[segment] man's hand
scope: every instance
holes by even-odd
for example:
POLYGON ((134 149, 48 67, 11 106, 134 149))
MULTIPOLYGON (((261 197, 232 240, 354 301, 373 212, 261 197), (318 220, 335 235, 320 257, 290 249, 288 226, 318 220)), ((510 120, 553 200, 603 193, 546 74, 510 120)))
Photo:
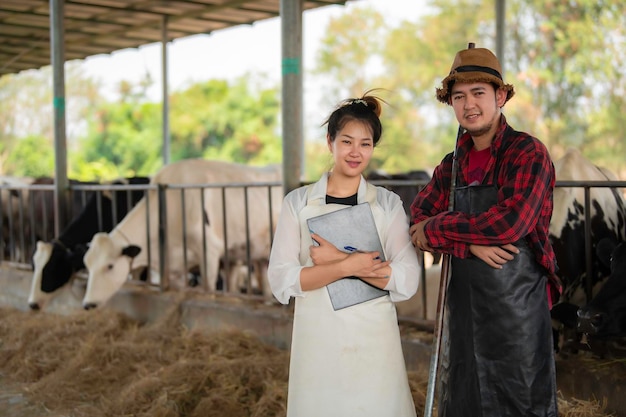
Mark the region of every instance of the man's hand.
POLYGON ((500 246, 487 246, 471 244, 469 248, 471 253, 495 269, 502 269, 502 267, 505 263, 514 259, 514 254, 519 254, 519 249, 512 244, 508 244, 500 246))
POLYGON ((411 226, 409 231, 413 245, 423 251, 434 252, 433 248, 429 246, 424 232, 424 228, 426 224, 431 220, 427 219, 411 226))

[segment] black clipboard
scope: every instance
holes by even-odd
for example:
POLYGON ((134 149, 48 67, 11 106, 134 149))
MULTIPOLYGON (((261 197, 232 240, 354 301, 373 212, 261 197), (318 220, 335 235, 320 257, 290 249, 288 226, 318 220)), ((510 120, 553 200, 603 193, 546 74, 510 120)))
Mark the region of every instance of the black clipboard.
MULTIPOLYGON (((307 219, 309 230, 325 239, 342 251, 349 252, 356 250, 363 251, 378 251, 382 260, 385 260, 384 253, 376 227, 369 203, 363 203, 307 219)), ((359 277, 345 277, 327 285, 328 292, 335 311, 383 296, 390 292, 373 286, 358 278, 359 277)))

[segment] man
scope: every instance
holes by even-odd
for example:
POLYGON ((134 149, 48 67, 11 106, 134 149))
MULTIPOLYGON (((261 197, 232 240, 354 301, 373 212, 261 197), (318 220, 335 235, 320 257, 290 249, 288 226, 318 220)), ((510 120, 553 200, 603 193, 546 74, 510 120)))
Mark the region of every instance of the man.
POLYGON ((453 171, 454 153, 447 154, 436 168, 431 181, 416 197, 411 207, 411 240, 415 246, 425 251, 448 253, 451 257, 451 275, 447 293, 447 324, 449 347, 441 388, 440 417, 518 417, 526 416, 557 417, 556 384, 549 309, 552 284, 555 277, 556 259, 547 234, 553 207, 552 197, 555 181, 555 171, 547 149, 539 140, 526 133, 513 130, 502 113, 502 107, 514 94, 513 86, 503 82, 499 61, 491 51, 483 48, 471 48, 457 52, 450 72, 436 92, 438 101, 451 105, 463 131, 458 140, 456 152, 457 166, 453 171), (448 203, 454 186, 453 203, 448 203))

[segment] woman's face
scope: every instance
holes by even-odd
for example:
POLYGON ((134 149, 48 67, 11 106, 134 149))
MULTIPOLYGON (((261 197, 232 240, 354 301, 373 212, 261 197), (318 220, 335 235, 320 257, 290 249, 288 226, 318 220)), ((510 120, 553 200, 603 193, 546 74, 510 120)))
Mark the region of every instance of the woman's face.
POLYGON ((328 145, 330 150, 333 155, 334 163, 333 175, 340 175, 348 177, 360 176, 367 167, 371 158, 374 149, 374 145, 372 131, 370 127, 367 123, 356 120, 351 120, 344 125, 343 129, 338 131, 334 141, 331 142, 331 137, 327 138, 328 145))

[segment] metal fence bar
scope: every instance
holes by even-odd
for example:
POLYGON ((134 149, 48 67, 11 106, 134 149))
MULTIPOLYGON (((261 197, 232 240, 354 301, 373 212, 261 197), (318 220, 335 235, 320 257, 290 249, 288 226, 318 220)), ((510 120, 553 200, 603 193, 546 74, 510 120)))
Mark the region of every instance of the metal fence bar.
MULTIPOLYGON (((159 212, 158 219, 158 237, 159 263, 160 285, 161 290, 167 290, 170 286, 169 250, 168 240, 167 221, 168 217, 167 204, 167 193, 168 189, 166 184, 158 184, 158 208, 159 212)), ((150 263, 148 263, 148 267, 150 267, 150 263)))
POLYGON ((201 267, 201 275, 202 284, 202 288, 206 291, 214 292, 217 289, 213 288, 209 288, 208 275, 209 277, 209 268, 213 268, 214 266, 209 264, 207 257, 207 243, 206 228, 204 224, 205 218, 205 188, 200 188, 200 195, 201 222, 202 232, 202 260, 204 267, 203 269, 201 267), (202 274, 203 270, 204 274, 202 274))
POLYGON ((227 212, 226 193, 226 187, 222 187, 221 190, 222 214, 223 224, 222 224, 224 240, 224 258, 223 263, 224 269, 223 273, 222 292, 224 293, 233 292, 237 289, 230 287, 231 284, 230 279, 232 271, 232 264, 230 260, 230 255, 228 249, 229 245, 229 241, 227 229, 227 224, 228 216, 227 212))
MULTIPOLYGON (((187 222, 186 209, 186 200, 185 195, 186 189, 180 189, 181 202, 182 220, 182 232, 185 237, 186 231, 187 222)), ((183 268, 186 272, 190 270, 188 259, 187 250, 187 238, 183 237, 183 268)))

